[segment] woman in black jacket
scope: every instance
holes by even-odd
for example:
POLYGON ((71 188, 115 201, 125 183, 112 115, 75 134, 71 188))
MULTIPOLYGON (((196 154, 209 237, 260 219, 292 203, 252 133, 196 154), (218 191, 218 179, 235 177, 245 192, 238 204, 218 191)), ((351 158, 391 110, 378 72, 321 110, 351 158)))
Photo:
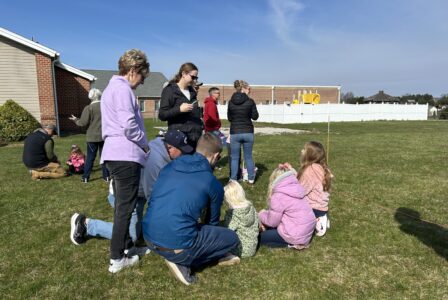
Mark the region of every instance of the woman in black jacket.
POLYGON ((230 179, 237 180, 238 172, 240 168, 240 152, 241 146, 243 147, 245 164, 247 168, 249 183, 253 185, 255 178, 255 168, 252 156, 252 152, 254 140, 254 127, 251 120, 257 120, 259 116, 255 103, 248 95, 250 92, 250 87, 248 83, 242 80, 235 80, 234 85, 236 91, 232 96, 228 106, 227 117, 230 123, 230 134, 231 162, 231 175, 230 179))
POLYGON ((197 93, 192 87, 198 78, 198 69, 193 63, 187 62, 180 67, 179 71, 162 92, 159 113, 159 119, 168 122, 168 129, 179 130, 183 132, 187 136, 188 142, 195 150, 197 142, 202 134, 203 127, 200 109, 197 102, 197 93))

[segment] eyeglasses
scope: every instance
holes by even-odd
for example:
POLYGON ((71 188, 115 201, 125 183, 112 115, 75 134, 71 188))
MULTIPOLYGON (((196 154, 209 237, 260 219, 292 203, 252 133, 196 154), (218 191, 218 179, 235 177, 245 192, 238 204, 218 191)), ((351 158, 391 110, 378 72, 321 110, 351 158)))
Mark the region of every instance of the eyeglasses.
POLYGON ((199 77, 191 74, 188 75, 193 79, 191 80, 198 80, 199 77))

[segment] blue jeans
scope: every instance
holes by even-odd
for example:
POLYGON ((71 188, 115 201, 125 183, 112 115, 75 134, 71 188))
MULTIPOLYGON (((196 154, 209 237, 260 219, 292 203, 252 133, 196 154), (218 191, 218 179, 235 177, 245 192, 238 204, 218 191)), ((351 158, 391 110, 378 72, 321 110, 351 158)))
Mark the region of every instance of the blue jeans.
POLYGON ((326 211, 316 210, 318 209, 313 209, 313 211, 315 215, 316 219, 317 218, 327 215, 328 212, 326 211))
POLYGON ((260 233, 260 244, 265 246, 274 248, 287 247, 288 243, 279 235, 277 229, 273 228, 275 229, 267 229, 267 230, 260 233))
MULTIPOLYGON (((141 226, 143 211, 146 200, 144 197, 138 197, 136 207, 133 212, 132 215, 129 228, 129 233, 133 242, 135 242, 141 234, 142 229, 141 226)), ((111 240, 112 235, 113 223, 100 220, 96 219, 90 219, 87 225, 87 235, 90 236, 100 237, 111 240)), ((108 194, 108 200, 109 204, 114 208, 115 204, 115 198, 113 194, 108 194)))
MULTIPOLYGON (((89 179, 93 166, 96 156, 97 152, 99 152, 99 156, 101 157, 102 149, 104 144, 103 140, 102 142, 87 142, 87 149, 86 153, 87 155, 85 164, 84 169, 84 173, 82 177, 84 179, 89 179)), ((110 176, 105 164, 101 164, 102 170, 102 175, 103 179, 105 179, 110 176)))
POLYGON ((239 242, 238 237, 234 231, 223 227, 207 225, 203 225, 199 227, 198 234, 192 247, 188 248, 177 254, 170 250, 166 251, 160 250, 149 242, 148 245, 149 248, 169 261, 181 265, 188 267, 197 267, 219 259, 225 256, 238 246, 239 242))
POLYGON ((241 134, 232 134, 230 146, 231 150, 231 174, 230 178, 233 180, 237 180, 240 167, 239 163, 240 161, 240 152, 241 144, 243 147, 244 159, 248 173, 248 179, 252 181, 255 179, 255 168, 252 156, 252 152, 254 141, 254 133, 243 133, 241 134))

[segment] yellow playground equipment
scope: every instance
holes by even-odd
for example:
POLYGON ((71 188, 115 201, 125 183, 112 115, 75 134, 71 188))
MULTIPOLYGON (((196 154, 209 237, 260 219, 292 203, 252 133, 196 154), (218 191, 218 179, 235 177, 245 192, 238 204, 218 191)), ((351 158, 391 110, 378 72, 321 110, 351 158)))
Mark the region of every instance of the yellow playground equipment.
POLYGON ((294 94, 292 104, 298 104, 302 103, 307 104, 319 104, 320 102, 320 94, 317 93, 317 90, 316 93, 307 93, 301 94, 299 93, 297 99, 294 94))

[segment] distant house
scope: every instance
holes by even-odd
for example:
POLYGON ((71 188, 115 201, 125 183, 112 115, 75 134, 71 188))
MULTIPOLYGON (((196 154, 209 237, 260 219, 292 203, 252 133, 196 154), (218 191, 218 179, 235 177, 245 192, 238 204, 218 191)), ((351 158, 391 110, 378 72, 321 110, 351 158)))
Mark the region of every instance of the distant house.
MULTIPOLYGON (((139 101, 141 110, 144 117, 157 117, 160 104, 161 95, 163 84, 168 80, 162 73, 158 72, 151 72, 149 77, 145 80, 143 85, 138 86, 135 92, 136 96, 139 101)), ((97 78, 92 86, 102 91, 106 88, 109 82, 113 75, 117 75, 119 71, 103 70, 82 70, 95 76, 97 78)))
POLYGON ((385 91, 380 90, 378 93, 372 96, 365 98, 364 101, 366 103, 400 103, 400 101, 398 97, 393 97, 383 92, 385 91))
POLYGON ((8 100, 12 99, 31 113, 42 124, 52 123, 56 124, 58 133, 61 131, 76 130, 77 128, 68 118, 71 114, 80 115, 85 105, 89 104, 88 93, 91 82, 95 80, 94 76, 78 69, 61 62, 60 54, 56 51, 24 37, 0 27, 0 106, 8 100))

